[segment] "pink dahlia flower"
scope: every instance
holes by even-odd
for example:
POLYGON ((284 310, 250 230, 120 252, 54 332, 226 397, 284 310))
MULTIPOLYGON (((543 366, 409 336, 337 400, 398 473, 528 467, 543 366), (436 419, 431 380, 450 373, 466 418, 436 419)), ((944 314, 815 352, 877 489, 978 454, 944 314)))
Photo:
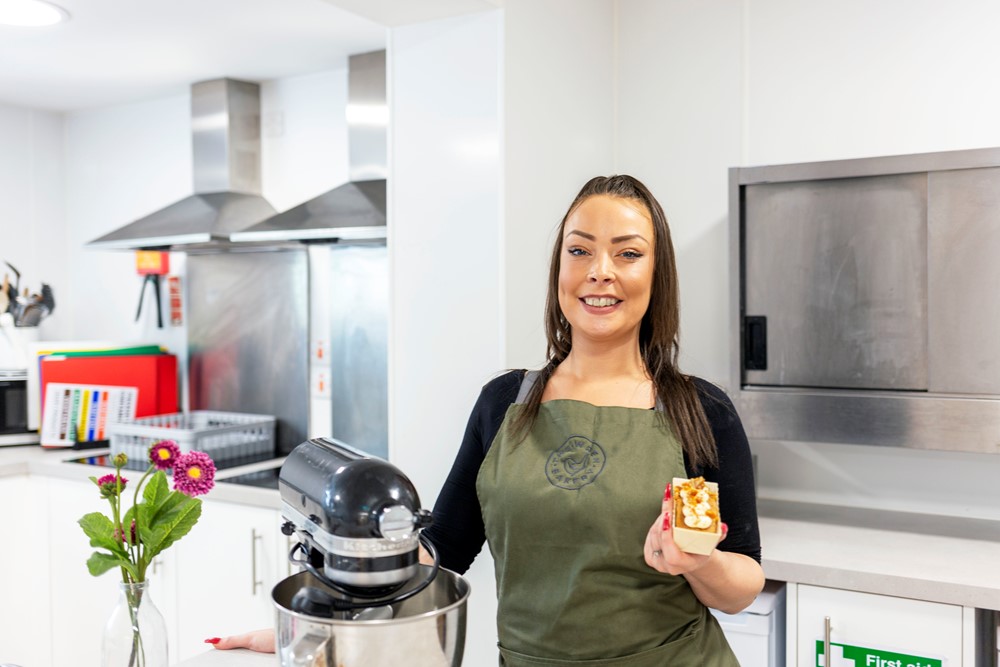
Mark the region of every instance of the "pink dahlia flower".
POLYGON ((202 452, 190 452, 185 454, 181 454, 174 463, 173 479, 174 483, 174 489, 192 497, 208 493, 214 486, 214 477, 216 469, 213 461, 208 455, 202 452))
POLYGON ((163 440, 153 445, 150 449, 149 456, 151 464, 159 470, 167 470, 174 466, 177 459, 181 454, 180 450, 176 442, 172 440, 163 440))
MULTIPOLYGON (((116 487, 116 479, 120 479, 114 474, 107 474, 97 479, 97 484, 100 490, 101 496, 105 498, 115 496, 119 490, 116 487)), ((120 481, 120 489, 124 490, 127 484, 127 479, 121 476, 120 481)))

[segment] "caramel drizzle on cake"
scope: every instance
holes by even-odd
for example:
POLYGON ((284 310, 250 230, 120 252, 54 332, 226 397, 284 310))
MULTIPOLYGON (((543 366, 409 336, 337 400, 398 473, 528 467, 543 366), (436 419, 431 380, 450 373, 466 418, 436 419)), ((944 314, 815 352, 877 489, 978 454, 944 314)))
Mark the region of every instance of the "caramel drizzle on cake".
POLYGON ((718 494, 707 486, 703 477, 696 477, 683 482, 675 491, 675 498, 681 502, 675 503, 675 524, 691 530, 696 530, 708 532, 715 532, 718 527, 719 517, 718 494))

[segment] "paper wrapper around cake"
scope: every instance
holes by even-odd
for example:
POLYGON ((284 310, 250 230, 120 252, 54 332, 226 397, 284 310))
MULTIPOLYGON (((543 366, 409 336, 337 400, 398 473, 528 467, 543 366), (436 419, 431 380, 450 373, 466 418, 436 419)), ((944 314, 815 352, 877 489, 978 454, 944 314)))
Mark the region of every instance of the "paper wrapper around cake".
POLYGON ((682 478, 673 478, 672 482, 673 498, 673 515, 672 519, 673 537, 675 543, 682 551, 694 554, 709 555, 721 539, 721 519, 719 515, 718 500, 718 485, 713 482, 705 481, 704 485, 710 496, 710 503, 715 514, 711 526, 704 529, 689 528, 684 524, 683 508, 683 500, 681 496, 681 490, 689 480, 682 478))

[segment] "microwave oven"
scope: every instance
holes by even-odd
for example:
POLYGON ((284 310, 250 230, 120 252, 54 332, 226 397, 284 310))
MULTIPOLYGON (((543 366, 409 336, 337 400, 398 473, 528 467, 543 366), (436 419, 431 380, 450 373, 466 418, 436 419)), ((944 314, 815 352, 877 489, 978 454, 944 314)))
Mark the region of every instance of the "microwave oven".
POLYGON ((27 385, 27 371, 23 369, 15 370, 0 370, 0 446, 36 444, 39 442, 39 434, 28 430, 27 421, 28 396, 27 385))

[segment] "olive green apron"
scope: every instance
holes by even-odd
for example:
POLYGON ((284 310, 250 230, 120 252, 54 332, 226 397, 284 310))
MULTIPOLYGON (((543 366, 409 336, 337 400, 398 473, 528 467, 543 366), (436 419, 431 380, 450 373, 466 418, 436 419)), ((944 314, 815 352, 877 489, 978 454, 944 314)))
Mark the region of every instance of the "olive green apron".
POLYGON ((519 443, 511 434, 511 425, 525 393, 523 386, 519 401, 509 407, 503 423, 481 467, 476 484, 490 549, 494 558, 498 598, 498 631, 501 666, 510 667, 581 665, 636 667, 739 667, 716 620, 695 596, 685 578, 656 572, 645 563, 643 549, 647 531, 660 512, 665 483, 673 477, 686 477, 682 451, 675 438, 661 425, 656 411, 618 407, 601 407, 574 400, 554 400, 543 403, 529 435, 519 443))

